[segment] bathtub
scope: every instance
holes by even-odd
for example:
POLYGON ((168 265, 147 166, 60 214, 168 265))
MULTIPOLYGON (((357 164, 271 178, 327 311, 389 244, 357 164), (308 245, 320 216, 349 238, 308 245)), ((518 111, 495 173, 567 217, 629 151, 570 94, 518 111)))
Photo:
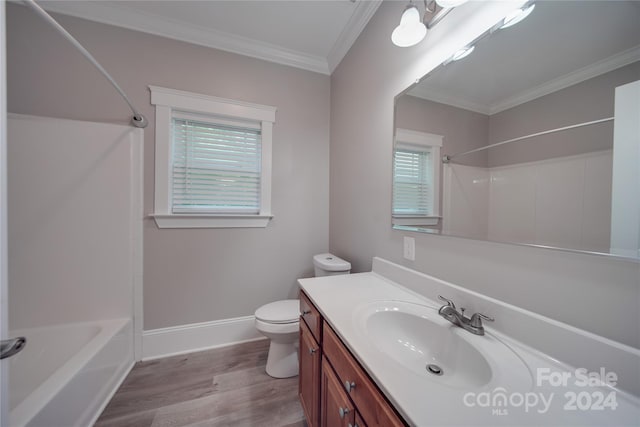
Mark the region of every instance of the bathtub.
POLYGON ((10 359, 9 368, 9 380, 10 426, 49 427, 85 427, 93 424, 110 398, 133 365, 133 330, 131 319, 114 319, 95 322, 67 324, 46 327, 11 331, 13 336, 27 336, 27 345, 22 352, 10 359))

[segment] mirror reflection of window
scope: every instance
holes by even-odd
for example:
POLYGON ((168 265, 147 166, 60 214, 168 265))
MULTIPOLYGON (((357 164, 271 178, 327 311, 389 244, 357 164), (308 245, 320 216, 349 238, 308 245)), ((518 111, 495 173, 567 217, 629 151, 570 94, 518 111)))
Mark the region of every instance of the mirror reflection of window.
POLYGON ((405 129, 397 129, 393 157, 393 192, 392 213, 394 225, 431 226, 437 226, 440 218, 439 203, 440 149, 442 145, 443 136, 405 129))
POLYGON ((397 146, 394 152, 394 182, 393 215, 405 215, 428 216, 433 214, 433 161, 431 150, 425 147, 397 146))

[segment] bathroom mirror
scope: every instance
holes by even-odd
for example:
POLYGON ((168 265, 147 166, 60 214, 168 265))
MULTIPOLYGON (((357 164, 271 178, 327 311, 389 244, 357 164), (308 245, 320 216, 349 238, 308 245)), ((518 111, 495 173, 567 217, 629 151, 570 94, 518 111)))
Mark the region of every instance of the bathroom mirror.
POLYGON ((449 59, 395 98, 393 161, 393 198, 392 215, 394 228, 485 240, 608 254, 640 259, 640 138, 638 126, 640 107, 640 1, 538 1, 528 17, 515 25, 501 29, 502 22, 472 43, 473 52, 457 60, 449 59))

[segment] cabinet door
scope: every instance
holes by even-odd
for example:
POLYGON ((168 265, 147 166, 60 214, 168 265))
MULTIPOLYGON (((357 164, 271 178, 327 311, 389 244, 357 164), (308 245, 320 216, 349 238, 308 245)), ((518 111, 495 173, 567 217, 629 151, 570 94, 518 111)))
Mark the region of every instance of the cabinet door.
POLYGON ((320 383, 321 349, 315 340, 305 323, 301 321, 300 326, 299 365, 299 393, 301 404, 305 414, 309 427, 319 427, 320 383))
POLYGON ((371 427, 404 427, 404 423, 395 413, 391 406, 385 399, 372 381, 349 352, 329 325, 325 322, 323 329, 323 354, 330 362, 342 387, 356 406, 363 420, 371 427))
POLYGON ((322 367, 321 396, 321 404, 320 415, 322 427, 346 427, 353 426, 355 419, 355 410, 350 400, 336 376, 331 366, 323 356, 322 367))

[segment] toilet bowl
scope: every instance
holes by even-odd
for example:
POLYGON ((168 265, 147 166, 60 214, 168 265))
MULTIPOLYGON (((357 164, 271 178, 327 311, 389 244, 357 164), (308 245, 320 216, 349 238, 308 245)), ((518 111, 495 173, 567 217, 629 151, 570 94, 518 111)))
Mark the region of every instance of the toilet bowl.
POLYGON ((298 338, 299 330, 299 300, 292 299, 273 302, 260 307, 255 313, 255 324, 258 331, 270 339, 270 345, 266 367, 267 374, 276 378, 288 378, 298 374, 298 358, 295 344, 298 338))
MULTIPOLYGON (((257 309, 255 313, 255 325, 258 331, 270 339, 270 344, 266 367, 267 374, 276 378, 286 378, 298 375, 299 364, 298 355, 299 319, 300 319, 299 300, 295 299, 277 301, 264 305, 257 309)), ((341 274, 350 274, 351 264, 329 253, 315 255, 313 260, 316 276, 323 276, 341 274)))

